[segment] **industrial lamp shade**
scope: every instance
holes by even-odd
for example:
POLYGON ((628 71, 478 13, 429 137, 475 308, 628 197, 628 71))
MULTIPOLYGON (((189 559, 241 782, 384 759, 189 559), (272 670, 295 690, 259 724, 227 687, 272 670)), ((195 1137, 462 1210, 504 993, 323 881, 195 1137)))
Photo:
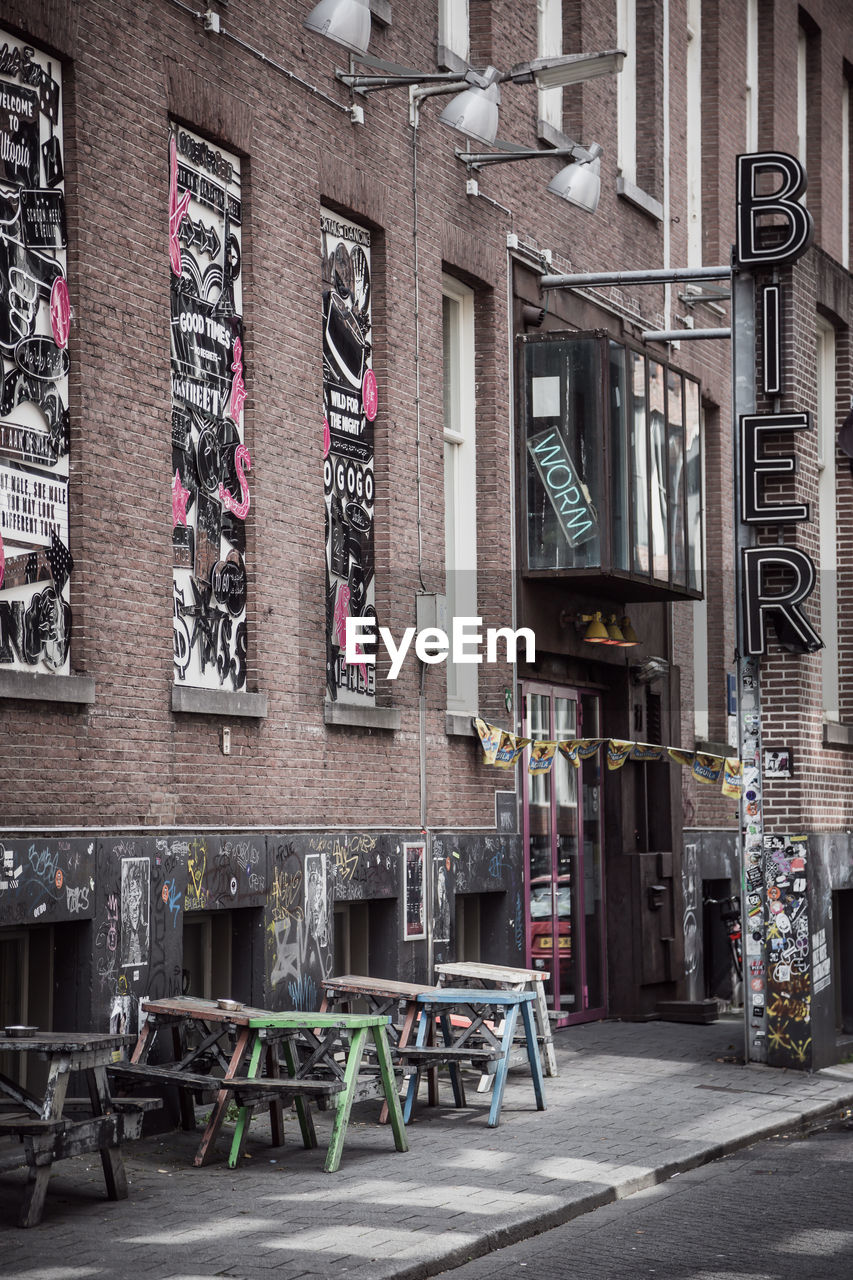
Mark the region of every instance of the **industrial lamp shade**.
POLYGON ((441 122, 461 132, 472 139, 487 144, 493 144, 497 135, 500 94, 498 84, 492 84, 487 87, 471 86, 454 96, 439 117, 441 122))
POLYGON ((626 647, 626 640, 622 631, 615 617, 611 616, 607 623, 606 628, 609 640, 612 645, 622 647, 626 647))
POLYGON ((624 638, 624 646, 631 647, 639 644, 639 639, 631 623, 630 617, 626 615, 621 618, 620 628, 624 638))
POLYGON ((304 21, 305 27, 330 39, 357 54, 367 53, 371 31, 370 9, 366 0, 320 0, 304 21))
POLYGON ((608 644, 612 643, 608 630, 604 623, 600 612, 596 612, 589 620, 589 623, 583 637, 584 642, 599 644, 608 644))
POLYGON ((564 199, 568 202, 590 213, 594 213, 598 206, 601 188, 600 169, 600 159, 596 158, 591 161, 575 161, 559 171, 548 185, 548 191, 564 199))

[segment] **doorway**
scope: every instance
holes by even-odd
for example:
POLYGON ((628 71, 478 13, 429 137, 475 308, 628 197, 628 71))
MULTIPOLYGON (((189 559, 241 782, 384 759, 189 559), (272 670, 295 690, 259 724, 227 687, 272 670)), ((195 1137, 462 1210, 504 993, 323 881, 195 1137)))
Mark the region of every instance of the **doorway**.
MULTIPOLYGON (((604 951, 604 903, 600 753, 596 751, 575 767, 558 750, 549 773, 532 775, 523 771, 523 813, 526 866, 525 888, 528 966, 550 972, 545 987, 550 1009, 557 1015, 557 1026, 604 1017, 606 1006, 604 951)), ((535 741, 599 737, 600 711, 598 695, 559 686, 524 683, 524 735, 535 741)))

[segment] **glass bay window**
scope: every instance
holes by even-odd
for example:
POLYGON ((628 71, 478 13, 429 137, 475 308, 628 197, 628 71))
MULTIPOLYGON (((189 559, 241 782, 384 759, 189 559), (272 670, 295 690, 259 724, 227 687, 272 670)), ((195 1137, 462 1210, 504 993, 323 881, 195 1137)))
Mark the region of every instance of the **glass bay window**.
POLYGON ((702 536, 700 391, 698 382, 662 360, 613 339, 604 331, 533 334, 521 339, 521 422, 526 526, 523 539, 525 572, 532 577, 572 577, 581 586, 631 600, 694 598, 701 595, 702 536))

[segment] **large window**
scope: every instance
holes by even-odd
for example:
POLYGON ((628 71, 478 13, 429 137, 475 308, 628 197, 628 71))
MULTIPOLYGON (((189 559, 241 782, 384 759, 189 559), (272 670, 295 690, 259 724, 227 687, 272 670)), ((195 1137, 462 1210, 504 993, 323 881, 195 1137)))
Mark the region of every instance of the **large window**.
POLYGON ((700 400, 698 383, 665 363, 595 332, 532 336, 524 339, 522 416, 527 483, 526 530, 526 568, 529 573, 571 572, 587 578, 624 577, 636 585, 624 598, 664 598, 701 595, 702 533, 700 400))
MULTIPOLYGON (((475 435, 474 336, 474 293, 449 276, 443 282, 443 363, 446 586, 448 617, 477 617, 476 447, 475 435)), ((477 665, 447 662, 447 704, 449 712, 469 715, 477 712, 477 665)))
POLYGON ((469 0, 440 0, 439 8, 438 41, 438 57, 441 64, 456 60, 467 63, 469 59, 469 0))
MULTIPOLYGON (((537 56, 541 58, 558 56, 563 53, 562 8, 562 0, 538 0, 537 17, 537 56)), ((540 127, 543 123, 558 132, 562 132, 563 124, 562 118, 563 108, 562 87, 556 87, 538 90, 538 116, 540 127)))

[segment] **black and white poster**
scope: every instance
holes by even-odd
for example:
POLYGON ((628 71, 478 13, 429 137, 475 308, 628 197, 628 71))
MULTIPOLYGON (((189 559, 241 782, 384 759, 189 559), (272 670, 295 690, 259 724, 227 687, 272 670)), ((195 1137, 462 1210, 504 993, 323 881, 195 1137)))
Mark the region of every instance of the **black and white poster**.
POLYGON ((324 209, 322 216, 323 380, 323 444, 326 521, 326 696, 343 703, 373 703, 375 695, 374 665, 361 662, 345 663, 347 617, 375 617, 374 592, 374 423, 378 407, 378 391, 372 365, 371 259, 370 231, 324 209))
POLYGON ((182 126, 173 125, 169 136, 169 251, 171 274, 171 321, 172 459, 170 476, 174 588, 173 618, 175 681, 196 687, 240 690, 246 687, 246 609, 245 522, 249 512, 252 459, 244 438, 244 403, 247 396, 243 340, 241 255, 242 237, 242 193, 240 158, 214 146, 182 126))
POLYGON ((150 859, 146 857, 122 859, 120 896, 121 918, 121 942, 120 963, 122 967, 134 967, 148 964, 149 953, 150 897, 150 859))
POLYGON ((426 845, 425 841, 403 843, 404 879, 404 941, 426 938, 426 886, 427 880, 426 845))
POLYGON ((55 59, 0 29, 0 668, 68 674, 71 625, 69 582, 73 565, 69 547, 68 492, 68 407, 70 303, 66 277, 67 226, 65 204, 61 68, 55 59))

